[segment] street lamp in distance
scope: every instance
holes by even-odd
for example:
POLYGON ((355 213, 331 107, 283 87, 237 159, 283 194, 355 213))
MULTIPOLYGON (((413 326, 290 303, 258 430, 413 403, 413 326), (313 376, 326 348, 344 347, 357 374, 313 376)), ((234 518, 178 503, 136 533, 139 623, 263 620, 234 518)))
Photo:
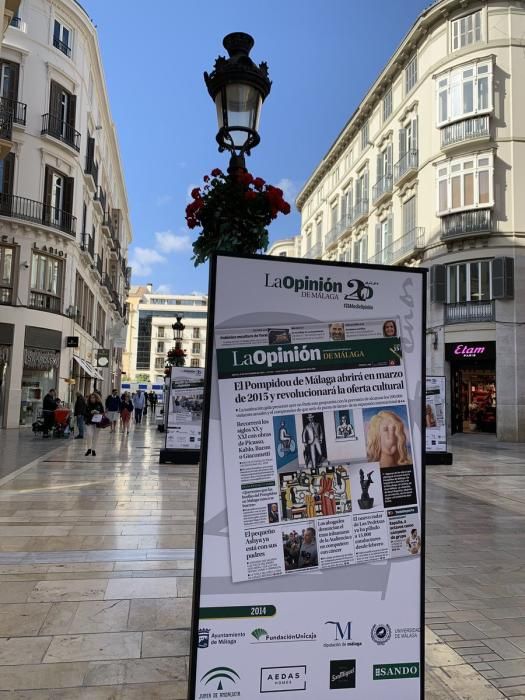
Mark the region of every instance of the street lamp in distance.
POLYGON ((268 67, 266 61, 256 65, 249 56, 255 40, 248 34, 241 32, 233 32, 224 37, 223 44, 229 55, 227 59, 220 55, 216 60, 213 71, 209 74, 205 71, 204 78, 209 93, 216 106, 219 131, 216 137, 220 153, 226 150, 231 153, 229 172, 240 169, 245 169, 245 154, 250 156, 250 151, 261 141, 258 132, 261 106, 271 89, 271 82, 268 76, 268 67))

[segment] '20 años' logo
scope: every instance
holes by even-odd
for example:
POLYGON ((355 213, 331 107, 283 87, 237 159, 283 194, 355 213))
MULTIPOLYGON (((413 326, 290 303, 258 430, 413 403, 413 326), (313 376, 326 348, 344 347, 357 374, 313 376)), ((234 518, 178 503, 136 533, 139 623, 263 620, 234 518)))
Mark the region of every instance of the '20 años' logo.
POLYGON ((365 301, 371 299, 373 295, 373 291, 372 287, 366 284, 362 281, 358 279, 352 279, 347 282, 347 286, 350 290, 348 294, 345 294, 345 300, 354 300, 365 301))

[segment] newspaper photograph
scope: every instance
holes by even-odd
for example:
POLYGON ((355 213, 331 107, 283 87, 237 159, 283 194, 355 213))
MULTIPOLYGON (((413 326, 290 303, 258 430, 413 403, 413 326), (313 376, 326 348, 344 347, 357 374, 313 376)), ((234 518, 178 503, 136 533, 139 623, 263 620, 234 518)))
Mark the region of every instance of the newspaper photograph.
POLYGON ((392 558, 418 556, 421 546, 418 493, 412 456, 413 443, 398 318, 355 322, 335 321, 268 328, 258 327, 216 331, 216 347, 232 575, 234 582, 386 560, 392 558))

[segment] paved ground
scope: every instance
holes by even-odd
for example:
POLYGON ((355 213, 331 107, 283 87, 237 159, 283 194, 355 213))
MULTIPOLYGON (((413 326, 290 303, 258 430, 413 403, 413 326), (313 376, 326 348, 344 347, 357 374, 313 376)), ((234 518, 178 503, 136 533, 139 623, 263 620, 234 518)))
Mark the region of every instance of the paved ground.
MULTIPOLYGON (((173 700, 186 697, 197 476, 197 467, 157 465, 163 435, 144 425, 127 438, 103 432, 96 458, 85 458, 82 441, 69 441, 43 459, 0 480, 0 697, 16 700, 108 700, 112 699, 173 700)), ((525 698, 525 446, 500 446, 492 439, 471 437, 454 441, 455 465, 428 468, 427 611, 427 700, 489 700, 506 697, 525 698)))
POLYGON ((35 436, 32 432, 31 428, 25 428, 18 430, 0 430, 0 479, 38 458, 54 450, 62 444, 63 439, 57 439, 53 438, 43 439, 41 435, 35 436))

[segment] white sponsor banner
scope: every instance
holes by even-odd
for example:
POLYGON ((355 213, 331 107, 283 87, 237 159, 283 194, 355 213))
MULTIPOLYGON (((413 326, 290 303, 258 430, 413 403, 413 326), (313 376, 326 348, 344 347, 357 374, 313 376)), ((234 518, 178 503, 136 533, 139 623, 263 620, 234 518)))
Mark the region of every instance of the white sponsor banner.
POLYGON ((270 693, 274 699, 296 697, 319 700, 355 689, 356 696, 378 700, 390 695, 413 700, 422 698, 422 595, 421 564, 424 519, 421 486, 423 419, 423 346, 425 273, 421 270, 333 264, 262 257, 246 258, 218 255, 212 265, 209 365, 210 369, 201 471, 192 651, 189 696, 196 699, 236 697, 252 700, 270 693))
POLYGON ((426 452, 447 452, 446 415, 446 385, 444 376, 426 376, 426 395, 425 412, 426 434, 426 452))
POLYGON ((201 445, 202 412, 204 399, 204 370, 200 368, 172 367, 170 377, 170 386, 167 398, 166 449, 184 449, 199 450, 201 445))

